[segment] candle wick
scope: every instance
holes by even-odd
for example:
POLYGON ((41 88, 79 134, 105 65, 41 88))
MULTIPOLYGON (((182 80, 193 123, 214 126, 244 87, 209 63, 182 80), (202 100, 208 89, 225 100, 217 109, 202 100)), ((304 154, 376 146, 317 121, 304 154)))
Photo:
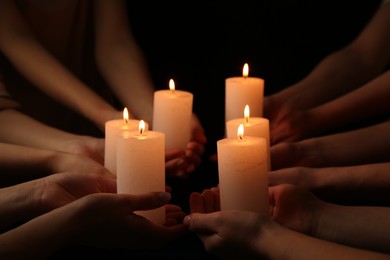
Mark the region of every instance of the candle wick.
POLYGON ((241 136, 239 136, 240 140, 243 140, 243 136, 239 135, 241 136))
POLYGON ((245 119, 246 123, 250 122, 249 121, 249 118, 247 116, 245 119))
POLYGON ((125 119, 125 123, 127 124, 128 123, 128 119, 125 119))

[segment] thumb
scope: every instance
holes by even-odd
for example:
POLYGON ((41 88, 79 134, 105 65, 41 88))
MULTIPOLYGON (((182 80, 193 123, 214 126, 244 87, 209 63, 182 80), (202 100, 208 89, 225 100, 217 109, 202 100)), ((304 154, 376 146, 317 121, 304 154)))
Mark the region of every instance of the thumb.
POLYGON ((208 234, 217 232, 218 220, 218 212, 214 212, 214 213, 205 214, 201 213, 193 213, 189 215, 184 218, 183 223, 188 226, 190 230, 196 233, 208 233, 208 234))
POLYGON ((171 198, 171 194, 167 192, 149 192, 151 193, 137 194, 138 195, 131 194, 127 194, 126 198, 126 202, 127 208, 128 208, 132 211, 143 210, 149 210, 161 207, 162 206, 169 202, 171 198))

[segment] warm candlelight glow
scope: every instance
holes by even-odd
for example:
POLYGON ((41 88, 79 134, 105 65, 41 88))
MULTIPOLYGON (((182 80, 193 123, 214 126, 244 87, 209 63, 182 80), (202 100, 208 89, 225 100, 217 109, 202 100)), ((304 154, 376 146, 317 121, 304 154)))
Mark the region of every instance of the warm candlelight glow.
POLYGON ((248 123, 249 122, 249 118, 250 114, 249 105, 246 105, 244 111, 245 122, 248 123))
POLYGON ((246 77, 244 78, 248 77, 249 73, 249 67, 247 63, 245 63, 243 69, 243 77, 246 77))
POLYGON ((244 131, 244 125, 242 124, 240 124, 238 128, 237 134, 238 138, 242 140, 243 139, 244 131))
POLYGON ((139 132, 141 136, 145 130, 145 124, 144 120, 140 120, 139 125, 139 132))
POLYGON ((123 111, 123 119, 127 124, 129 117, 128 109, 125 107, 123 111))
POLYGON ((175 84, 173 80, 174 79, 170 79, 169 84, 169 90, 170 88, 171 92, 174 92, 175 88, 175 84))

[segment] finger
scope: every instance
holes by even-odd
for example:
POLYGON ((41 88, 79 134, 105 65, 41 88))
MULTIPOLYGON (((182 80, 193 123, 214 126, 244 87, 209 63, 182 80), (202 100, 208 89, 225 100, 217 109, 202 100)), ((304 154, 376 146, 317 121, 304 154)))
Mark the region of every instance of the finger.
POLYGON ((203 234, 208 234, 217 233, 217 230, 219 219, 218 215, 214 213, 202 214, 204 213, 192 213, 184 218, 183 223, 187 226, 188 226, 190 230, 196 233, 203 234))
POLYGON ((215 193, 210 190, 211 189, 207 189, 203 191, 201 195, 202 195, 204 204, 204 209, 205 213, 209 213, 219 210, 217 209, 216 208, 216 198, 215 193))
POLYGON ((179 157, 181 157, 185 155, 185 151, 182 149, 174 148, 170 148, 172 149, 165 149, 165 161, 169 161, 179 157))
POLYGON ((204 205, 204 201, 203 198, 200 193, 196 192, 193 192, 190 196, 190 212, 193 213, 205 213, 204 205))
POLYGON ((173 160, 166 161, 165 166, 165 168, 169 171, 175 171, 179 169, 183 169, 183 170, 188 166, 188 162, 182 157, 178 157, 180 158, 171 159, 173 160))
POLYGON ((158 208, 166 204, 171 198, 171 194, 167 192, 151 192, 149 193, 133 195, 135 194, 121 194, 117 195, 120 196, 126 204, 126 206, 131 212, 139 210, 148 210, 158 208))

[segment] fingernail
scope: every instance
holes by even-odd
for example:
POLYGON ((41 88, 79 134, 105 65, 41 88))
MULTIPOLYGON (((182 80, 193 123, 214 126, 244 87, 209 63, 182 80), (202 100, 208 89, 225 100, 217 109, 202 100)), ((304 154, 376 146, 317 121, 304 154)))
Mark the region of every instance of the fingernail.
POLYGON ((190 215, 186 215, 188 216, 185 216, 183 220, 183 224, 184 224, 188 226, 190 225, 191 216, 190 215))
POLYGON ((160 199, 160 200, 162 203, 166 203, 170 201, 171 197, 171 194, 167 192, 160 192, 158 195, 160 199))

